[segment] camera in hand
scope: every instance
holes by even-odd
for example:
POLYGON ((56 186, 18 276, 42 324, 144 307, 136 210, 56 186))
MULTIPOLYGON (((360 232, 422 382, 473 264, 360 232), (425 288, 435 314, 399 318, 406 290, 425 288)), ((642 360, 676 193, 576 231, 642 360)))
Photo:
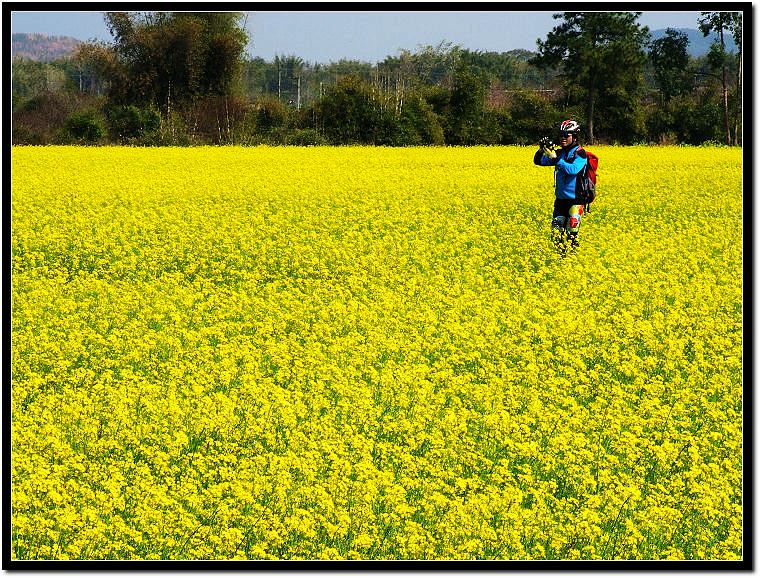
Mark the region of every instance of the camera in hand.
POLYGON ((548 137, 543 137, 540 139, 538 144, 543 148, 549 149, 553 149, 556 146, 550 137, 546 136, 548 137))

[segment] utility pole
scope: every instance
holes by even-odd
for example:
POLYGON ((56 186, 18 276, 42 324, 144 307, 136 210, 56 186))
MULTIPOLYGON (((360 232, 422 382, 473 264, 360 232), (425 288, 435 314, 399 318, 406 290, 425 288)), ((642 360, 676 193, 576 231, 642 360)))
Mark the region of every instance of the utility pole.
POLYGON ((301 94, 301 79, 300 74, 297 78, 297 110, 300 110, 301 94))

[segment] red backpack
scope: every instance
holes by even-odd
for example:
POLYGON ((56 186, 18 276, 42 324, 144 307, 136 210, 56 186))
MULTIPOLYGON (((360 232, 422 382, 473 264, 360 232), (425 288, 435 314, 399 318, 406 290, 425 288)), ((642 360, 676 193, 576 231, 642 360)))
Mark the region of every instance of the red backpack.
POLYGON ((576 183, 575 195, 580 204, 583 204, 586 212, 589 212, 589 205, 596 199, 596 187, 598 162, 598 158, 595 154, 580 147, 576 150, 583 150, 587 158, 587 164, 578 176, 576 183))

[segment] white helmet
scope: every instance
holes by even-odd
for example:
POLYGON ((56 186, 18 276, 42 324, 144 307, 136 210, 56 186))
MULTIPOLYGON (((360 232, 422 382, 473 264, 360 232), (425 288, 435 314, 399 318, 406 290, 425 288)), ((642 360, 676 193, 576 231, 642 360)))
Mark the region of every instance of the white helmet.
POLYGON ((560 128, 560 133, 571 134, 577 137, 580 131, 580 125, 576 121, 572 120, 566 120, 561 123, 560 128))

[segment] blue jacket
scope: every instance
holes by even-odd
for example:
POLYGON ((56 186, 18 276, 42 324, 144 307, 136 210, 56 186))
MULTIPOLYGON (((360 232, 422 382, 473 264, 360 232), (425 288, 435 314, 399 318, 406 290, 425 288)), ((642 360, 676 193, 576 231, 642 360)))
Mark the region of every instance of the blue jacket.
POLYGON ((557 199, 575 199, 575 189, 578 175, 586 165, 587 161, 587 157, 584 150, 576 144, 566 151, 563 149, 558 151, 556 160, 543 155, 541 148, 534 154, 534 164, 541 166, 555 166, 555 195, 557 199))

